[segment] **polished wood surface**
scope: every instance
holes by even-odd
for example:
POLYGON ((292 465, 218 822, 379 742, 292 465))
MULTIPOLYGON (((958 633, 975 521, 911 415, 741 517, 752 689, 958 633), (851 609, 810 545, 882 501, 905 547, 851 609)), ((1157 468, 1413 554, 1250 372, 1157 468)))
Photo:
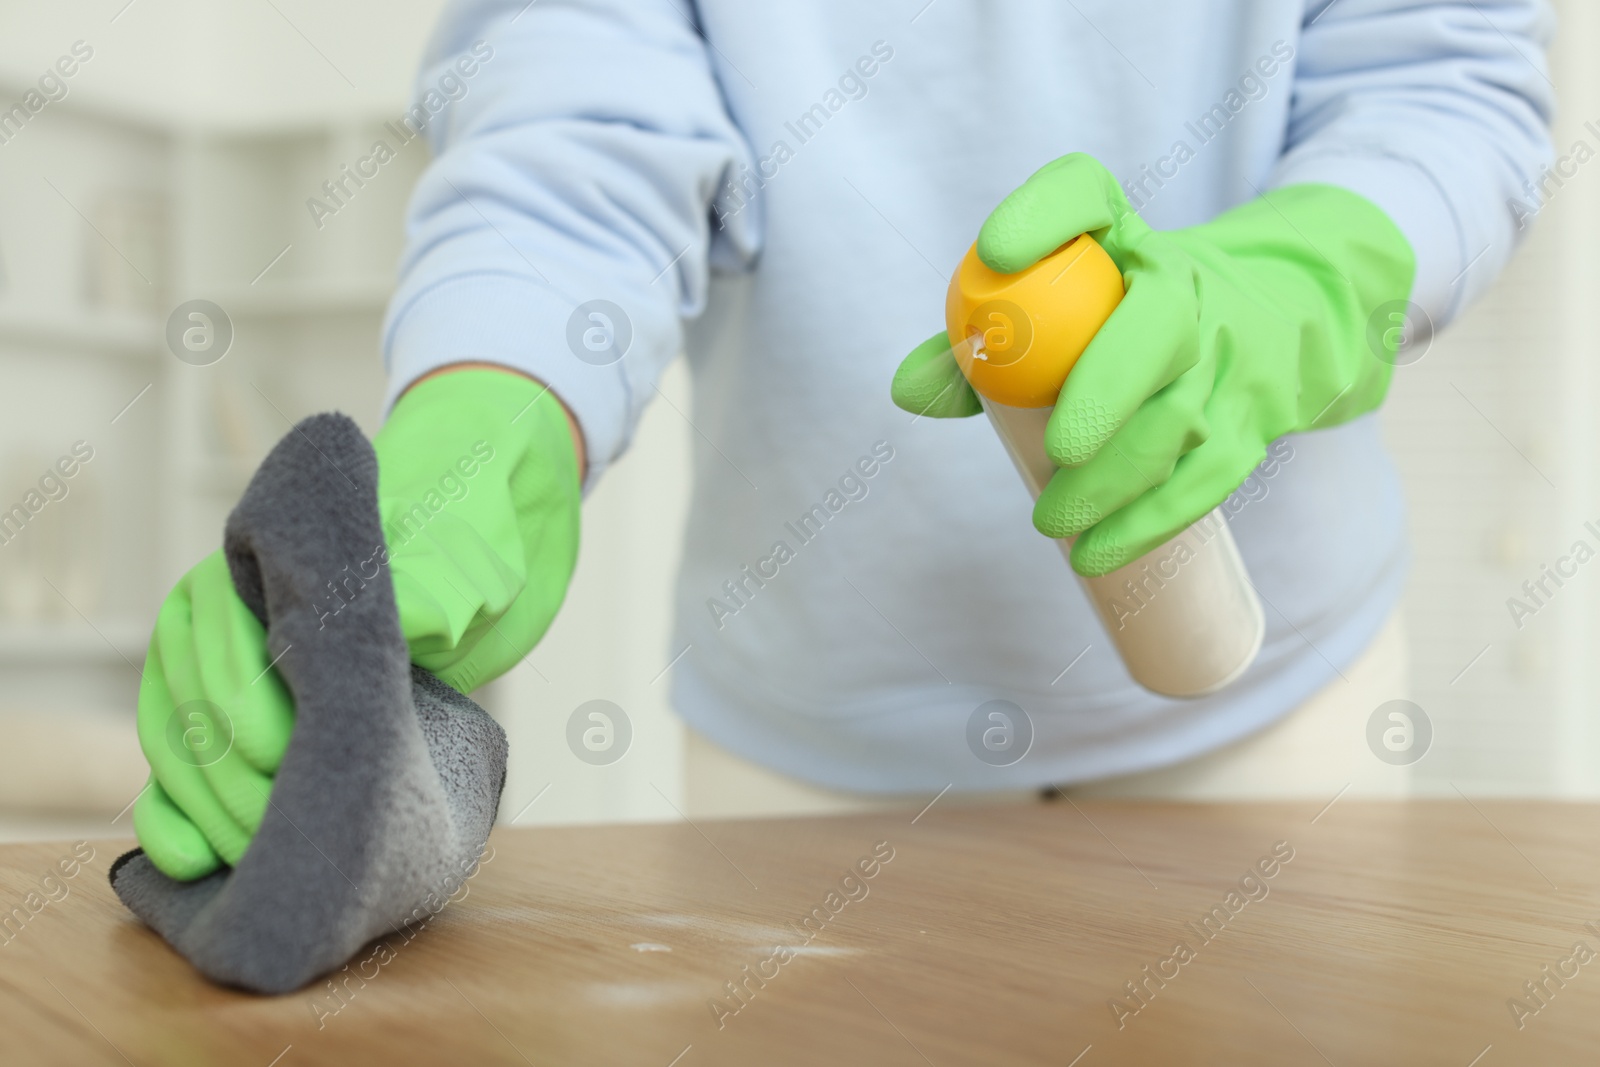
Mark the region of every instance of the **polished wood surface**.
POLYGON ((1053 802, 1014 807, 957 807, 823 819, 496 831, 489 862, 425 930, 368 949, 337 982, 272 999, 211 987, 118 905, 104 879, 117 847, 100 842, 73 878, 62 875, 89 850, 64 844, 0 848, 0 910, 13 909, 0 940, 0 1062, 74 1064, 644 1064, 1168 1064, 1594 1064, 1600 1060, 1600 807, 1491 800, 1371 804, 1343 798, 1319 814, 1320 804, 1187 805, 1053 802))

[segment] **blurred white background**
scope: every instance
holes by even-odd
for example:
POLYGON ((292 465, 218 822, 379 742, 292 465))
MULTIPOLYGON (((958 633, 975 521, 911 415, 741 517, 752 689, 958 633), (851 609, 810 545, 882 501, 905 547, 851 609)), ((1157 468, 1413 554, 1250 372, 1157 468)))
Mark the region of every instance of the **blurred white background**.
MULTIPOLYGON (((123 810, 145 777, 132 730, 134 696, 151 620, 165 590, 220 538, 222 520, 256 462, 294 419, 337 407, 375 432, 382 385, 376 338, 400 245, 400 213, 427 149, 415 140, 318 230, 303 203, 408 106, 413 70, 441 0, 317 3, 306 0, 77 0, 49 5, 0 1, 0 108, 10 107, 77 41, 93 50, 53 101, 0 146, 0 506, 6 509, 79 440, 94 456, 17 539, 0 546, 0 837, 131 834, 123 810), (209 368, 184 365, 166 351, 164 324, 171 308, 194 297, 214 301, 230 315, 236 335, 227 357, 209 368)), ((1409 488, 1414 566, 1406 604, 1416 698, 1434 722, 1434 746, 1415 771, 1419 791, 1576 796, 1600 794, 1600 661, 1595 645, 1600 569, 1584 570, 1518 631, 1505 602, 1600 518, 1593 410, 1600 400, 1593 318, 1600 281, 1600 164, 1588 165, 1557 191, 1501 284, 1397 378, 1383 419, 1409 488)), ((675 818, 681 790, 681 731, 665 705, 669 596, 687 487, 689 427, 675 410, 653 405, 632 451, 587 502, 579 573, 557 625, 527 661, 481 696, 510 732, 514 755, 502 816, 524 822, 675 818), (593 697, 616 701, 634 722, 633 748, 618 764, 595 768, 572 758, 563 738, 567 715, 593 697)), ((1562 109, 1555 140, 1563 154, 1579 139, 1600 150, 1600 79, 1592 60, 1600 29, 1594 4, 1566 0, 1553 63, 1562 109)), ((687 412, 687 382, 680 362, 662 389, 687 412)))

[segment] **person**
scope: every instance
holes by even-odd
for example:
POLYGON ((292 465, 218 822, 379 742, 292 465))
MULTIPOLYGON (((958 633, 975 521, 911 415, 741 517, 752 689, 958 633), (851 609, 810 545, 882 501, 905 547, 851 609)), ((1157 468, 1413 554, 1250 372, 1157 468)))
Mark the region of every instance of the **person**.
MULTIPOLYGON (((421 109, 435 154, 410 203, 406 250, 383 336, 392 408, 376 441, 390 574, 413 659, 464 691, 511 669, 536 645, 560 606, 577 552, 580 498, 622 454, 666 364, 685 350, 693 371, 694 483, 677 605, 673 703, 689 728, 689 810, 757 810, 762 794, 803 810, 1047 787, 1166 796, 1337 788, 1373 707, 1404 692, 1403 647, 1395 617, 1405 559, 1401 492, 1374 415, 1393 373, 1395 335, 1417 337, 1457 316, 1508 261, 1522 226, 1516 211, 1550 154, 1549 11, 1538 0, 1311 0, 1304 4, 916 0, 776 6, 724 0, 462 0, 445 12, 423 63, 421 109), (1046 438, 1058 471, 1035 510, 984 420, 938 329, 948 277, 972 242, 989 268, 1017 272, 1083 231, 1097 237, 1123 274, 1127 294, 1068 379, 1046 438), (1268 620, 1261 656, 1237 684, 1202 700, 1167 700, 1133 684, 1049 537, 1077 536, 1071 566, 1088 575, 1118 567, 1223 503, 1268 620), (967 744, 974 710, 1000 699, 1027 715, 1025 757, 998 767, 967 744)), ((192 879, 239 858, 261 816, 294 719, 256 619, 240 605, 218 555, 184 576, 157 616, 137 719, 154 780, 134 809, 140 843, 168 875, 192 879), (196 699, 224 708, 234 739, 225 758, 198 768, 164 743, 173 714, 196 699)))

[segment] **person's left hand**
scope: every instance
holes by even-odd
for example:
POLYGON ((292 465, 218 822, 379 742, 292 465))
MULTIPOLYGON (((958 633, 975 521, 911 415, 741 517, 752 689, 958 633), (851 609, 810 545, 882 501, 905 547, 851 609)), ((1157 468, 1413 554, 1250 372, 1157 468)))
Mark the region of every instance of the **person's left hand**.
MULTIPOLYGON (((1113 176, 1091 157, 1076 153, 1050 163, 1004 200, 982 226, 976 250, 987 267, 1006 274, 1024 270, 1083 232, 1095 237, 1122 271, 1127 293, 1070 372, 1047 425, 1046 450, 1058 469, 1035 506, 1034 525, 1048 537, 1078 537, 1071 554, 1073 568, 1088 577, 1107 574, 1166 542, 1223 501, 1264 457, 1267 445, 1283 434, 1337 425, 1379 406, 1392 370, 1392 348, 1368 346, 1368 319, 1382 304, 1407 298, 1415 272, 1411 246, 1387 215, 1367 200, 1343 188, 1319 185, 1285 186, 1190 230, 1154 231, 1133 210, 1113 176)), ((967 416, 982 410, 942 332, 910 352, 894 376, 892 399, 906 411, 937 417, 967 416)))

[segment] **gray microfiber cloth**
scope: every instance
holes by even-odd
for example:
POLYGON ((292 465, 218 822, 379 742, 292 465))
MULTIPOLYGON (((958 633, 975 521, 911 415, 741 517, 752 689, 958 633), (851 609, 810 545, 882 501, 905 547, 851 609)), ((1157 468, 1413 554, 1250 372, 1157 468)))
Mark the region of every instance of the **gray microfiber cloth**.
POLYGON ((364 943, 414 921, 426 921, 476 868, 496 813, 505 775, 507 748, 504 732, 477 704, 410 663, 386 567, 359 589, 336 615, 327 614, 327 583, 353 572, 384 543, 377 505, 377 462, 371 446, 353 422, 342 415, 317 415, 300 422, 267 456, 227 521, 224 549, 236 589, 267 628, 268 647, 294 699, 297 719, 259 830, 237 866, 185 884, 164 876, 139 849, 120 857, 111 870, 111 884, 125 905, 213 981, 265 993, 289 992, 346 963, 364 943))

